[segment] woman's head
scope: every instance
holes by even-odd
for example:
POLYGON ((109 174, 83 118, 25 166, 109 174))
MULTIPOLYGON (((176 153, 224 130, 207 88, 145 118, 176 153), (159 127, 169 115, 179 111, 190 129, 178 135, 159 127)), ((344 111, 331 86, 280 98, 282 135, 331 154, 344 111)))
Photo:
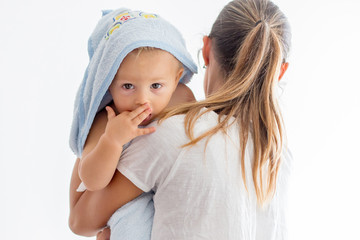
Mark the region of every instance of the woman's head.
POLYGON ((207 98, 203 101, 172 111, 167 116, 180 113, 187 113, 185 121, 187 134, 191 138, 188 145, 192 145, 206 137, 210 137, 220 130, 226 131, 229 126, 235 122, 239 125, 240 147, 242 151, 241 162, 243 180, 245 184, 245 149, 250 135, 253 141, 254 155, 254 164, 252 168, 254 184, 259 203, 264 203, 271 198, 275 191, 277 175, 280 164, 280 158, 284 136, 283 131, 281 114, 278 106, 274 87, 288 67, 287 59, 290 47, 290 40, 291 36, 289 24, 285 16, 274 3, 268 0, 234 0, 225 6, 214 23, 210 34, 204 38, 203 54, 205 65, 207 66, 204 84, 207 98), (219 115, 219 125, 200 136, 193 136, 193 127, 199 117, 209 111, 216 111, 219 115), (205 107, 206 111, 200 111, 205 107), (232 122, 233 116, 236 120, 232 122))
POLYGON ((209 37, 212 43, 212 50, 216 60, 220 65, 224 77, 228 77, 235 69, 239 64, 258 65, 266 67, 271 59, 271 54, 275 55, 280 58, 282 62, 286 62, 289 53, 291 37, 290 27, 286 17, 275 4, 267 0, 234 0, 227 4, 220 13, 212 27, 209 37))

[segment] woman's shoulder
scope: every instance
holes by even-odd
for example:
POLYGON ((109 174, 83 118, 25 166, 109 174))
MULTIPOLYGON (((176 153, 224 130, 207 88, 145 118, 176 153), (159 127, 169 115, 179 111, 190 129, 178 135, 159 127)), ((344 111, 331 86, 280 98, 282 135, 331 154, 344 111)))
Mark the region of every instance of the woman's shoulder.
MULTIPOLYGON (((163 120, 159 123, 158 122, 154 123, 153 124, 162 131, 167 131, 184 132, 185 126, 185 119, 186 115, 184 114, 178 114, 180 115, 175 115, 163 120)), ((207 109, 205 108, 200 111, 201 116, 196 120, 194 129, 195 131, 200 128, 208 129, 218 124, 218 116, 215 112, 211 111, 201 114, 207 109)))
POLYGON ((182 115, 176 115, 168 118, 161 121, 156 121, 147 126, 153 126, 157 129, 156 130, 155 132, 148 135, 145 135, 151 138, 157 138, 157 141, 161 141, 165 144, 168 144, 170 140, 171 141, 183 139, 185 136, 185 127, 184 123, 185 115, 180 114, 182 115))

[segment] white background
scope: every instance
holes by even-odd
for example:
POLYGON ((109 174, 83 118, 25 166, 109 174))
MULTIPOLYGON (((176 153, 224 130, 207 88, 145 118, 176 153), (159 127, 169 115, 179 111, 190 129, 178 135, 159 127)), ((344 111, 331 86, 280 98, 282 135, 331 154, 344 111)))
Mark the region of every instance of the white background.
MULTIPOLYGON (((194 59, 201 46, 202 35, 209 33, 210 27, 220 10, 228 0, 191 0, 175 1, 163 0, 83 1, 0 0, 0 203, 0 239, 84 239, 71 233, 67 226, 68 208, 68 190, 71 172, 75 157, 69 149, 68 140, 75 94, 88 62, 87 51, 87 39, 100 17, 100 10, 124 7, 158 13, 179 28, 183 34, 194 59)), ((360 36, 359 1, 355 0, 291 0, 277 0, 276 2, 289 18, 293 32, 293 44, 289 70, 283 80, 286 85, 281 99, 290 145, 296 162, 290 185, 289 202, 289 221, 290 239, 360 239, 359 226, 360 206, 359 182, 360 117, 359 50, 360 36)), ((200 74, 194 77, 190 86, 198 99, 203 98, 202 87, 203 72, 200 67, 200 74)))

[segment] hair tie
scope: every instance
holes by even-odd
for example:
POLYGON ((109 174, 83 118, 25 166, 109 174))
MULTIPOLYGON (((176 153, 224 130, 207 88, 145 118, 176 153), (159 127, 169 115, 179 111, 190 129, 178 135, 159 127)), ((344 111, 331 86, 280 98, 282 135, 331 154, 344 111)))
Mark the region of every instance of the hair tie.
POLYGON ((261 20, 260 20, 255 23, 255 27, 260 23, 263 21, 261 20))

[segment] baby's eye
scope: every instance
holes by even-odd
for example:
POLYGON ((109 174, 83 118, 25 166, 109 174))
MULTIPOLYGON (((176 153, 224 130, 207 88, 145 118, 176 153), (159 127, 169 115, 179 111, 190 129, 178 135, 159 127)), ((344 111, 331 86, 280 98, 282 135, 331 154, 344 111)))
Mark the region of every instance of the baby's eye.
POLYGON ((151 88, 156 89, 158 89, 162 87, 163 86, 159 83, 155 83, 151 85, 151 88))
POLYGON ((132 84, 129 83, 123 84, 122 88, 123 87, 125 89, 129 90, 134 88, 134 86, 132 84))

